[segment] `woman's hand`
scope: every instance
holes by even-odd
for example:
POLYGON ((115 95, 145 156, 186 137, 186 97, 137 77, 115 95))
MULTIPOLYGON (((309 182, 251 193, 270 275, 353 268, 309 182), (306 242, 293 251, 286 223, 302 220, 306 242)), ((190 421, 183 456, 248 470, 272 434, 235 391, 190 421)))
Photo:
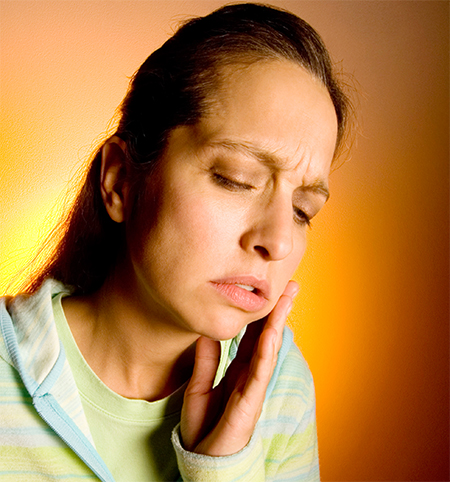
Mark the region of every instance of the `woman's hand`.
POLYGON ((216 388, 212 388, 220 358, 220 343, 201 336, 197 342, 195 362, 192 376, 185 393, 181 417, 181 436, 185 450, 212 456, 222 456, 234 454, 246 446, 252 435, 261 412, 267 388, 277 361, 278 352, 281 346, 283 329, 294 298, 298 291, 297 282, 290 281, 272 311, 265 319, 249 324, 239 347, 238 354, 228 369, 224 378, 216 388))

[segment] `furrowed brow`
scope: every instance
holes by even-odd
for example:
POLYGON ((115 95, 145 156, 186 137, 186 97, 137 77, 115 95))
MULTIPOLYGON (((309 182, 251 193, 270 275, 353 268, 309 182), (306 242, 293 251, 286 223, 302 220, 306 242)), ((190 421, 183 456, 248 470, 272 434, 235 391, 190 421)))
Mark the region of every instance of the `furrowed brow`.
MULTIPOLYGON (((212 142, 209 146, 228 149, 234 151, 243 153, 256 159, 264 165, 272 170, 277 171, 283 170, 283 161, 276 156, 263 150, 258 149, 251 145, 230 140, 224 140, 217 142, 212 142)), ((330 193, 326 183, 322 179, 318 179, 306 185, 299 186, 299 189, 303 191, 309 191, 322 196, 325 197, 325 203, 330 198, 330 193)))

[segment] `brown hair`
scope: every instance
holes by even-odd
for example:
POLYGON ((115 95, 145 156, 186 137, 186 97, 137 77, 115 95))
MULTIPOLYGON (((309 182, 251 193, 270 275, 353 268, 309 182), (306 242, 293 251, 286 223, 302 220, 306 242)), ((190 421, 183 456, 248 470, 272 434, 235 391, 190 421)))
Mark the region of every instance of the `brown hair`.
MULTIPOLYGON (((137 179, 145 178, 161 157, 171 131, 177 126, 194 124, 211 109, 213 94, 220 84, 222 67, 237 63, 248 63, 272 59, 286 59, 297 63, 323 82, 327 88, 336 112, 338 127, 335 157, 342 146, 346 131, 349 107, 349 101, 335 77, 329 55, 319 35, 307 22, 284 10, 260 4, 237 4, 223 7, 206 16, 189 20, 166 42, 149 56, 132 78, 128 92, 120 107, 120 119, 116 134, 126 142, 126 161, 137 179)), ((59 242, 41 268, 27 285, 27 292, 35 291, 48 276, 73 287, 75 294, 93 293, 102 285, 124 248, 124 233, 123 226, 113 222, 106 212, 100 193, 101 146, 95 154, 88 170, 85 181, 65 221, 59 228, 61 234, 59 242)))

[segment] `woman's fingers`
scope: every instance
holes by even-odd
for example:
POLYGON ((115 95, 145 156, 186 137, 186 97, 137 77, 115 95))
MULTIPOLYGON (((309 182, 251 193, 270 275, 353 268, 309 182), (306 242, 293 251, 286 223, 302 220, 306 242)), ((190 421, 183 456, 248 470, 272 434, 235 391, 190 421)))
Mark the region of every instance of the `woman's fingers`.
POLYGON ((279 338, 280 343, 277 347, 277 352, 281 345, 282 337, 282 333, 286 317, 284 319, 280 318, 286 309, 285 304, 289 303, 286 297, 292 301, 299 291, 299 286, 295 281, 291 280, 288 283, 284 291, 270 314, 266 318, 250 323, 247 327, 245 335, 240 344, 237 356, 237 361, 240 362, 250 361, 257 343, 258 338, 264 329, 271 327, 276 329, 280 339, 279 338))
POLYGON ((249 400, 255 407, 262 407, 266 391, 276 363, 279 349, 281 348, 284 326, 288 315, 292 307, 293 299, 298 292, 298 285, 295 281, 290 281, 272 311, 268 316, 264 324, 257 327, 251 328, 253 337, 260 331, 258 342, 251 358, 249 374, 243 392, 243 400, 249 400))
POLYGON ((287 295, 288 296, 292 298, 290 299, 294 299, 296 295, 297 295, 299 291, 299 287, 298 283, 293 280, 290 280, 287 285, 283 293, 283 295, 287 295))
POLYGON ((205 435, 217 411, 217 405, 215 408, 213 403, 218 397, 218 393, 212 393, 213 385, 220 359, 220 343, 201 336, 197 342, 194 367, 192 376, 185 392, 181 418, 181 434, 184 446, 188 450, 192 450, 205 435))
POLYGON ((276 363, 278 350, 281 345, 283 328, 287 315, 292 304, 292 298, 287 295, 282 295, 275 307, 268 317, 265 323, 261 320, 250 325, 245 336, 245 342, 240 345, 237 358, 233 362, 226 375, 228 389, 227 394, 227 403, 224 413, 213 430, 197 447, 197 452, 215 456, 232 454, 242 449, 249 441, 261 412, 267 389, 270 380, 276 363))
POLYGON ((261 406, 264 400, 266 391, 276 363, 278 352, 281 346, 283 329, 287 317, 292 306, 292 298, 286 295, 282 295, 277 303, 275 307, 269 315, 259 338, 256 350, 251 361, 248 380, 243 393, 244 397, 253 400, 256 404, 256 400, 260 400, 261 406))
POLYGON ((195 362, 192 376, 189 384, 188 391, 194 394, 202 394, 207 393, 211 390, 216 374, 220 359, 220 343, 205 337, 200 337, 197 341, 196 345, 195 362))
MULTIPOLYGON (((232 426, 242 423, 240 419, 244 415, 254 425, 259 417, 265 397, 267 387, 269 383, 276 363, 278 352, 281 346, 283 329, 288 315, 292 306, 293 298, 298 293, 298 285, 294 282, 288 284, 288 285, 272 311, 268 316, 266 321, 261 331, 261 325, 252 329, 253 331, 251 338, 260 330, 259 338, 252 356, 246 382, 239 397, 236 399, 236 403, 240 405, 232 412, 227 417, 232 426), (236 420, 233 420, 233 412, 236 416, 236 420)), ((227 411, 232 407, 227 406, 227 411)))
POLYGON ((264 327, 264 331, 275 331, 275 345, 276 357, 278 352, 281 347, 284 327, 289 313, 292 307, 292 298, 286 295, 282 295, 279 300, 277 304, 269 316, 264 327))
POLYGON ((194 370, 191 380, 186 390, 182 414, 181 431, 184 445, 186 449, 209 455, 229 455, 242 449, 249 441, 261 412, 267 388, 273 372, 282 340, 283 329, 294 298, 298 291, 297 282, 290 281, 270 314, 265 318, 250 324, 243 339, 240 344, 237 356, 229 368, 222 383, 212 391, 212 387, 220 356, 220 344, 202 337, 198 340, 194 370), (220 416, 221 404, 226 404, 224 414, 220 416))
POLYGON ((275 348, 273 333, 265 333, 260 339, 256 350, 253 356, 250 368, 244 369, 235 388, 230 395, 224 412, 213 431, 208 434, 196 448, 196 452, 214 456, 224 456, 234 454, 247 445, 253 433, 261 411, 265 396, 266 389, 270 379, 275 348))
POLYGON ((264 328, 266 330, 274 329, 277 333, 276 350, 277 355, 280 348, 281 348, 283 331, 288 315, 292 307, 294 297, 298 294, 299 288, 298 284, 295 281, 291 280, 287 285, 283 293, 272 311, 268 316, 264 328))
POLYGON ((241 403, 240 412, 246 413, 250 420, 255 423, 259 417, 265 397, 266 392, 273 370, 276 357, 277 334, 273 329, 268 330, 264 329, 259 339, 257 347, 251 361, 247 379, 243 389, 241 397, 239 401, 241 403))

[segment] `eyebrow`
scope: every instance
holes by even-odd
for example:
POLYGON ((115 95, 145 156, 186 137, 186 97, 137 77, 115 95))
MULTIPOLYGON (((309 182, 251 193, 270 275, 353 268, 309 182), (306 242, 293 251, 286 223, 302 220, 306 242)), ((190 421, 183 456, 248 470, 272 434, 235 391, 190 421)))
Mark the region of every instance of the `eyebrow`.
MULTIPOLYGON (((212 147, 219 147, 244 153, 256 159, 264 165, 274 171, 279 171, 284 169, 279 164, 283 165, 283 161, 273 154, 255 147, 249 144, 237 142, 229 140, 224 140, 208 143, 212 147)), ((298 186, 303 191, 310 191, 325 197, 325 203, 330 197, 330 193, 325 181, 318 179, 313 182, 306 185, 298 186)))

